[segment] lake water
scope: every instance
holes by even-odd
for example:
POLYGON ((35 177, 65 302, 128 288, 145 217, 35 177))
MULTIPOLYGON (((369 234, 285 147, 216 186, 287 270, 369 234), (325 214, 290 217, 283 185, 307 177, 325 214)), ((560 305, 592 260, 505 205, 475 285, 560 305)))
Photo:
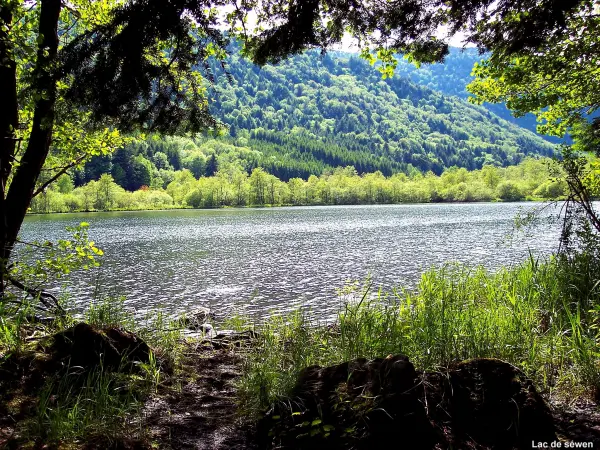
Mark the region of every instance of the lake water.
MULTIPOLYGON (((127 304, 141 314, 160 305, 172 312, 186 311, 197 305, 208 306, 219 315, 239 311, 259 319, 266 314, 283 312, 303 305, 322 318, 331 317, 339 307, 340 299, 337 291, 349 281, 372 277, 374 287, 414 287, 423 271, 432 266, 451 261, 485 265, 491 269, 524 261, 530 252, 541 257, 557 250, 560 225, 543 221, 527 234, 511 234, 515 214, 539 204, 492 203, 487 204, 446 204, 310 207, 259 209, 192 210, 63 214, 27 217, 22 232, 24 241, 54 239, 65 236, 64 227, 85 221, 90 223, 90 236, 105 253, 101 268, 70 277, 66 286, 79 307, 86 307, 98 286, 101 293, 127 296, 127 304)), ((544 215, 556 215, 558 210, 546 210, 544 215)))

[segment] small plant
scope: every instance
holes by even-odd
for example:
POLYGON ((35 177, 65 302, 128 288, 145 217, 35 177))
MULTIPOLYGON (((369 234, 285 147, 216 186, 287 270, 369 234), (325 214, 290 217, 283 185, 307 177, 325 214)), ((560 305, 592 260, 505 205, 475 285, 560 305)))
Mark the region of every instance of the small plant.
POLYGON ((99 300, 91 303, 85 315, 85 321, 91 325, 102 327, 123 327, 130 330, 136 329, 135 319, 131 313, 125 308, 125 296, 115 298, 111 297, 105 297, 99 300))
POLYGON ((146 318, 145 327, 139 329, 139 335, 152 346, 161 352, 162 355, 167 357, 175 362, 180 358, 182 350, 182 331, 183 327, 180 320, 171 318, 162 311, 159 310, 154 312, 146 318))

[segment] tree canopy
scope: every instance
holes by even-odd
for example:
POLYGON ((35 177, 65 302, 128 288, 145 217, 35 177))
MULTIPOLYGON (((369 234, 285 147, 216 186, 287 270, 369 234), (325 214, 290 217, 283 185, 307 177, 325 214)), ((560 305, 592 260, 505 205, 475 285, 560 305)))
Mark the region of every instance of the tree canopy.
POLYGON ((541 124, 538 129, 543 133, 563 136, 574 124, 591 115, 600 107, 600 92, 597 87, 600 74, 600 45, 597 38, 600 33, 600 12, 594 2, 583 2, 578 14, 570 16, 566 22, 564 32, 553 35, 536 47, 535 51, 520 51, 513 55, 492 54, 488 60, 476 65, 473 72, 476 78, 469 86, 469 90, 475 94, 478 101, 503 102, 518 116, 533 111, 541 124))
POLYGON ((465 33, 467 41, 477 45, 481 51, 491 50, 497 55, 508 55, 524 51, 533 51, 553 37, 568 35, 568 20, 577 15, 584 1, 578 0, 524 0, 517 2, 506 0, 442 0, 426 1, 400 0, 389 2, 370 0, 363 1, 313 0, 309 1, 297 0, 284 4, 274 0, 250 2, 250 7, 258 7, 259 23, 263 24, 264 30, 253 35, 249 47, 257 62, 278 61, 284 57, 313 47, 326 48, 341 41, 346 31, 356 38, 363 47, 375 47, 386 51, 380 54, 385 59, 391 59, 393 51, 408 54, 417 61, 430 62, 442 60, 448 52, 448 41, 437 37, 441 28, 446 27, 448 37, 460 32, 465 33))

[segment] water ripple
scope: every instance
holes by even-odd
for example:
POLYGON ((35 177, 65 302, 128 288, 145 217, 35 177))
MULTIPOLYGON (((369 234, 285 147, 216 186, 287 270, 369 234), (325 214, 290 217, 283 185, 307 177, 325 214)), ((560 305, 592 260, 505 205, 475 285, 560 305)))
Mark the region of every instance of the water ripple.
POLYGON ((68 288, 79 306, 83 307, 91 300, 96 284, 105 293, 127 296, 129 306, 144 311, 161 306, 174 312, 183 311, 197 305, 204 305, 224 314, 237 310, 257 318, 303 306, 310 308, 316 316, 325 319, 335 313, 341 302, 335 292, 349 280, 361 280, 370 275, 375 287, 414 286, 421 273, 429 267, 451 261, 479 264, 492 268, 521 261, 530 254, 545 255, 557 249, 558 224, 540 223, 530 236, 515 235, 509 244, 504 241, 512 228, 513 218, 520 207, 532 207, 532 204, 482 204, 307 207, 297 208, 135 212, 49 215, 27 217, 23 230, 23 239, 55 239, 65 236, 64 227, 83 221, 91 223, 90 236, 105 252, 103 267, 98 271, 74 275, 68 281, 68 288))

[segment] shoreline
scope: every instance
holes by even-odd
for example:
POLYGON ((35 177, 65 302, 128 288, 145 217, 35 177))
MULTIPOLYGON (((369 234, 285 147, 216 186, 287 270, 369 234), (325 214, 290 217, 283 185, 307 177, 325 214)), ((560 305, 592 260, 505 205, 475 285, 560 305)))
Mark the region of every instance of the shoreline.
POLYGON ((567 199, 562 198, 556 199, 534 198, 511 201, 498 199, 491 201, 450 201, 428 202, 375 203, 353 203, 321 204, 317 203, 311 204, 299 204, 295 205, 291 204, 271 205, 223 206, 207 208, 182 207, 162 208, 120 209, 97 210, 93 209, 89 210, 38 212, 28 212, 26 216, 36 216, 72 214, 85 213, 85 214, 98 213, 123 212, 157 212, 180 211, 208 211, 231 210, 268 209, 291 208, 318 207, 334 207, 387 206, 405 206, 428 205, 451 205, 496 204, 512 204, 525 203, 529 204, 538 203, 547 203, 562 202, 567 199))
MULTIPOLYGON (((442 448, 494 449, 497 442, 519 442, 520 437, 503 425, 485 446, 461 432, 463 425, 482 418, 479 407, 490 407, 543 441, 557 440, 600 443, 600 370, 594 358, 596 336, 589 327, 597 319, 592 310, 600 295, 590 283, 590 292, 581 292, 573 282, 592 261, 584 254, 574 260, 556 259, 543 263, 529 261, 493 274, 482 271, 444 271, 432 269, 424 274, 419 289, 387 302, 381 297, 346 303, 333 324, 317 326, 299 311, 258 324, 244 315, 231 315, 221 320, 202 307, 174 320, 158 312, 141 324, 120 304, 109 299, 88 309, 82 317, 59 316, 50 323, 28 318, 26 311, 4 312, 5 331, 0 342, 0 439, 18 448, 39 448, 39 444, 69 445, 76 449, 108 448, 118 441, 124 449, 179 448, 233 449, 278 448, 278 441, 295 443, 281 448, 349 448, 346 443, 381 439, 410 417, 424 417, 420 430, 408 427, 402 439, 439 438, 442 448), (364 426, 364 417, 375 417, 383 409, 391 413, 377 420, 392 420, 376 434, 364 426), (573 300, 582 306, 576 320, 569 306, 573 300), (460 412, 466 423, 445 414, 445 410, 460 412), (539 427, 539 421, 523 419, 527 415, 540 418, 548 427, 539 427), (452 404, 453 391, 465 398, 452 404), (574 342, 570 337, 579 335, 582 341, 574 342), (316 433, 303 433, 305 426, 316 433), (305 446, 294 446, 300 438, 305 446)), ((500 422, 493 417, 489 426, 497 427, 500 422)))

